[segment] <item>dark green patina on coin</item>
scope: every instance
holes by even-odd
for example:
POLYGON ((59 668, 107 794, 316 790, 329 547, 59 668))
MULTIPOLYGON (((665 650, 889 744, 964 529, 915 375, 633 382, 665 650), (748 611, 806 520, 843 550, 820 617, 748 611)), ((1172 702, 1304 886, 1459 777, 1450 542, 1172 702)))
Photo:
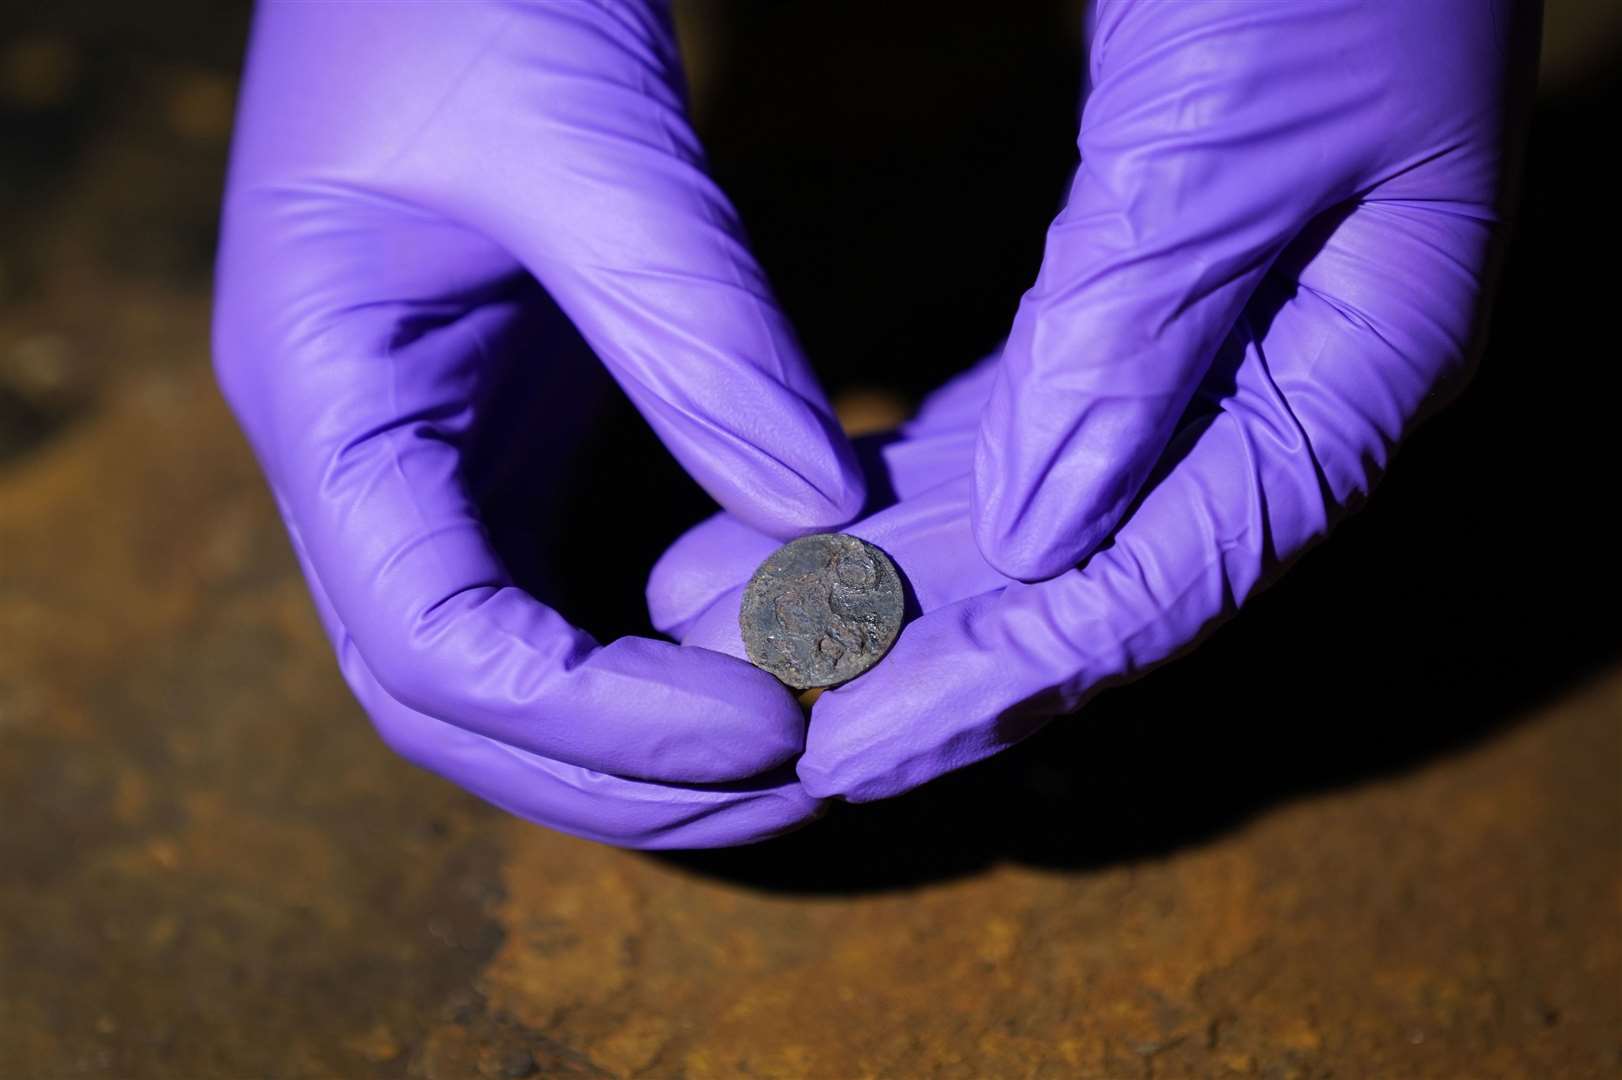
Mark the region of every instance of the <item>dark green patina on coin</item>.
POLYGON ((738 620, 749 660, 795 690, 834 686, 855 678, 876 664, 894 642, 902 623, 903 593, 900 577, 891 560, 877 547, 848 534, 816 534, 794 540, 777 550, 755 571, 744 592, 738 620))

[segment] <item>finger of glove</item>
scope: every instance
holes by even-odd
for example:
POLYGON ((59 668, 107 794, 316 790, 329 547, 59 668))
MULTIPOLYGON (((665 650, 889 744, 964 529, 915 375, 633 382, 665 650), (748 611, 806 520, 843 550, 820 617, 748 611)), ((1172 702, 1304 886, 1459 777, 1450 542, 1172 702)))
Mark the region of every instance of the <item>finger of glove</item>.
POLYGON ((789 759, 801 746, 803 720, 793 700, 772 679, 727 657, 631 637, 604 646, 513 584, 489 541, 461 475, 460 448, 473 421, 468 383, 480 346, 507 316, 496 304, 484 306, 407 342, 398 333, 408 314, 382 303, 348 313, 327 331, 276 357, 280 381, 271 388, 270 415, 257 418, 258 444, 269 448, 287 521, 307 550, 313 570, 369 669, 392 697, 418 712, 556 760, 620 775, 687 782, 728 780, 755 775, 789 759))
MULTIPOLYGON (((676 540, 658 560, 647 583, 646 596, 653 625, 675 638, 688 639, 694 621, 727 593, 737 590, 781 544, 724 512, 699 523, 676 540)), ((886 545, 868 533, 875 530, 887 536, 908 531, 903 522, 933 518, 935 510, 923 503, 894 513, 894 508, 940 487, 967 478, 977 428, 972 424, 950 426, 934 422, 915 433, 911 422, 895 433, 857 440, 857 455, 864 463, 870 491, 887 493, 885 508, 843 531, 886 545)), ((978 570, 986 565, 971 541, 966 555, 978 570)), ((967 521, 967 488, 960 485, 956 489, 963 499, 962 513, 967 521)), ((904 550, 913 551, 918 545, 903 543, 904 550)))
POLYGON ((676 786, 623 778, 540 757, 414 712, 385 696, 367 708, 384 740, 401 756, 516 816, 572 835, 622 847, 642 849, 694 849, 751 844, 798 828, 822 815, 822 803, 805 793, 794 773, 780 768, 759 781, 709 786, 676 786))
POLYGON ((704 848, 752 843, 798 828, 821 815, 820 802, 806 794, 793 774, 781 768, 756 780, 709 786, 680 786, 630 779, 552 760, 439 721, 401 705, 372 680, 353 646, 343 650, 340 659, 347 679, 385 741, 403 757, 517 816, 576 836, 618 846, 645 849, 704 848))
POLYGON ((385 742, 403 757, 519 817, 586 839, 631 848, 700 848, 751 843, 798 827, 820 815, 820 807, 786 771, 726 786, 676 786, 629 779, 545 758, 441 721, 401 704, 381 687, 341 623, 295 535, 295 552, 311 589, 319 618, 337 651, 343 676, 385 742))
POLYGON ((858 681, 821 696, 797 771, 811 794, 862 801, 889 797, 996 752, 1031 733, 1051 715, 1076 709, 1097 688, 1137 676, 1198 640, 1329 528, 1336 511, 1368 491, 1394 445, 1437 392, 1467 370, 1466 356, 1495 228, 1491 216, 1394 203, 1361 208, 1301 258, 1299 286, 1281 280, 1253 325, 1232 337, 1218 363, 1234 369, 1229 387, 1209 401, 1215 415, 1179 435, 1167 455, 1175 462, 1106 547, 1081 568, 1039 585, 1013 587, 936 610, 909 626, 885 661, 858 681), (1391 280, 1394 265, 1408 272, 1403 281, 1391 280))
POLYGON ((664 17, 590 4, 515 6, 510 24, 449 91, 451 98, 393 167, 424 177, 453 213, 506 244, 554 296, 676 458, 721 505, 762 532, 783 537, 842 524, 859 512, 864 496, 857 462, 747 241, 736 212, 709 175, 677 85, 675 48, 664 17))
POLYGON ((1381 67, 1368 74, 1340 56, 1340 49, 1360 57, 1376 43, 1302 26, 1313 14, 1294 5, 1215 4, 1150 6, 1115 13, 1077 139, 1081 157, 1065 206, 1049 230, 1041 272, 1019 307, 985 413, 975 463, 976 538, 989 559, 1011 576, 1034 581, 1075 566, 1109 534, 1138 493, 1222 341, 1271 261, 1302 225, 1323 208, 1346 197, 1370 162, 1369 135, 1358 122, 1380 89, 1381 67))
POLYGON ((1447 401, 1473 371, 1473 344, 1479 339, 1493 246, 1501 237, 1500 218, 1488 192, 1475 200, 1391 197, 1364 202, 1345 219, 1318 221, 1285 256, 1264 289, 1268 317, 1263 340, 1272 375, 1318 456, 1330 496, 1336 505, 1353 505, 1371 490, 1399 442, 1416 421, 1447 401))
MULTIPOLYGON (((893 431, 854 440, 856 453, 874 501, 882 500, 878 512, 969 474, 982 411, 999 357, 994 353, 928 395, 915 416, 893 431)), ((686 639, 696 618, 749 577, 779 544, 724 511, 689 529, 666 550, 650 574, 646 595, 653 625, 673 638, 686 639)))
MULTIPOLYGON (((868 538, 896 558, 911 558, 889 548, 877 537, 905 536, 924 521, 926 533, 937 529, 938 507, 962 496, 966 522, 968 490, 961 485, 934 503, 907 506, 908 501, 966 477, 972 463, 980 408, 993 373, 993 356, 926 398, 922 413, 893 431, 856 440, 856 456, 863 466, 868 487, 881 506, 844 532, 868 538)), ((696 618, 752 576, 779 543, 724 512, 693 526, 664 552, 647 582, 647 604, 655 627, 683 642, 690 638, 696 618)), ((974 572, 957 583, 980 580, 987 564, 971 541, 959 552, 974 572)), ((899 540, 900 551, 926 551, 920 544, 899 540)), ((708 631, 693 641, 714 641, 708 631)))

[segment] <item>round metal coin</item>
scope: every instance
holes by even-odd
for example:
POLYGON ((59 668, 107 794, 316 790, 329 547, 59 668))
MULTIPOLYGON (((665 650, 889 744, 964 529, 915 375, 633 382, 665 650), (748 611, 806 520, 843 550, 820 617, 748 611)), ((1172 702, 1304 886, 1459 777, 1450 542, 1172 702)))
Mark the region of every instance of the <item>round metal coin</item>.
POLYGON ((745 590, 740 609, 740 627, 749 660, 795 690, 838 685, 860 675, 880 660, 898 635, 902 620, 903 594, 900 578, 892 562, 879 548, 848 534, 815 534, 796 539, 777 550, 756 570, 745 590))

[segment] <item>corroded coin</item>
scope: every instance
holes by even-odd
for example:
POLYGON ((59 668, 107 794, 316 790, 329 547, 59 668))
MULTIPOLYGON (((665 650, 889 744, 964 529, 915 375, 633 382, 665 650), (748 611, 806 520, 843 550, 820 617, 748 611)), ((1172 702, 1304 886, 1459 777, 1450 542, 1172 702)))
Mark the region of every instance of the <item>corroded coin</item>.
POLYGON ((853 678, 872 667, 894 642, 902 621, 903 595, 900 578, 889 558, 875 546, 847 534, 816 534, 794 540, 776 551, 758 568, 746 587, 740 609, 740 627, 749 660, 793 689, 835 686, 853 678))

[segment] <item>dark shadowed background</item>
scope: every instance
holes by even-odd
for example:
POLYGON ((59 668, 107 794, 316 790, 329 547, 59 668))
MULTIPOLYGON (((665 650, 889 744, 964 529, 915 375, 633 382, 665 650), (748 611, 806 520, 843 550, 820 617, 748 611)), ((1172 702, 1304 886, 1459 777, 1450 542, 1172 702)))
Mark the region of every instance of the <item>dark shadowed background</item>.
MULTIPOLYGON (((891 803, 840 809, 807 831, 750 849, 654 857, 608 850, 510 819, 391 756, 343 688, 256 470, 209 379, 207 329, 215 218, 248 13, 242 4, 80 2, 9 10, 0 22, 0 1077, 938 1076, 1612 1076, 1622 1065, 1622 644, 1614 614, 1616 184, 1607 162, 1617 116, 1622 18, 1581 0, 1551 3, 1522 203, 1477 380, 1407 444, 1368 508, 1200 650, 1134 686, 1113 690, 1014 751, 891 803)), ((699 128, 825 383, 853 424, 891 417, 996 344, 1031 278, 1073 154, 1079 47, 1074 3, 892 5, 695 0, 678 6, 699 128)), ((564 609, 602 637, 646 631, 641 575, 673 536, 709 509, 628 407, 618 402, 588 449, 589 469, 567 516, 535 527, 579 574, 564 609)))

